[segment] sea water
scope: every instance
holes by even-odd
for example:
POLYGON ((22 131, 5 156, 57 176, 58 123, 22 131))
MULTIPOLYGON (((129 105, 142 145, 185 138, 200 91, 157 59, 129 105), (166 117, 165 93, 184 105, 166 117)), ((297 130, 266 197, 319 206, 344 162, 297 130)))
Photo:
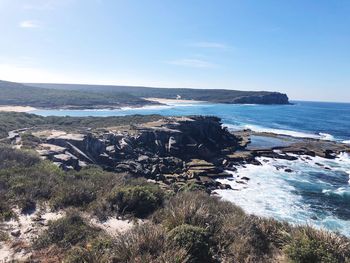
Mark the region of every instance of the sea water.
MULTIPOLYGON (((237 172, 232 172, 232 178, 219 179, 224 183, 230 184, 234 190, 217 190, 218 194, 242 207, 246 212, 262 216, 267 216, 297 224, 308 224, 342 233, 350 237, 350 157, 346 154, 342 154, 333 160, 317 157, 299 156, 298 161, 279 160, 268 158, 259 158, 262 166, 248 165, 237 167, 237 172), (251 179, 242 183, 241 177, 246 177, 251 179)), ((32 112, 44 116, 54 115, 59 116, 119 116, 135 114, 159 114, 167 116, 182 115, 212 115, 221 117, 224 125, 235 130, 247 128, 257 131, 268 132, 300 138, 312 138, 350 143, 350 104, 340 103, 305 102, 294 101, 292 105, 239 105, 200 103, 175 104, 160 106, 152 106, 139 109, 126 108, 117 110, 39 110, 32 112)), ((257 136, 253 141, 255 145, 264 146, 273 146, 282 142, 257 136)))

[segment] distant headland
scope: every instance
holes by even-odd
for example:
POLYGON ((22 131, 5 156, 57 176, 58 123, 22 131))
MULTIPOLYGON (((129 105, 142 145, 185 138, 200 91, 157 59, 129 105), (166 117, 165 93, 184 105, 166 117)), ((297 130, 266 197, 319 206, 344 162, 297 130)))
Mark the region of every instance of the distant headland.
POLYGON ((173 88, 160 88, 125 86, 84 85, 78 84, 50 84, 34 83, 26 84, 4 81, 0 81, 0 105, 13 106, 27 106, 40 108, 91 109, 132 107, 142 107, 150 105, 160 105, 160 101, 152 100, 155 98, 164 99, 181 100, 202 101, 212 103, 251 104, 266 104, 270 105, 277 104, 289 104, 289 100, 287 95, 279 92, 255 91, 245 91, 218 89, 205 89, 173 88))

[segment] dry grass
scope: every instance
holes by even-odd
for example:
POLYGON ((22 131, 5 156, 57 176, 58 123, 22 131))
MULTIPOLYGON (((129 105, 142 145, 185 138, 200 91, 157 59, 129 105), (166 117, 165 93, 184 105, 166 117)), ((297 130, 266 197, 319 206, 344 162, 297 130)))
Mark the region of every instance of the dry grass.
POLYGON ((175 249, 169 246, 166 241, 166 233, 162 227, 151 224, 145 224, 143 225, 135 226, 134 228, 126 233, 119 236, 115 241, 113 248, 113 256, 114 262, 128 262, 132 263, 153 262, 187 262, 187 254, 185 250, 180 248, 179 249, 175 249))
POLYGON ((292 237, 289 244, 285 248, 285 252, 293 262, 298 262, 302 263, 311 262, 350 262, 350 240, 343 236, 339 235, 323 230, 316 230, 309 226, 301 226, 292 230, 292 237))
POLYGON ((252 216, 246 216, 240 222, 231 217, 226 220, 224 224, 223 231, 218 236, 221 242, 221 254, 230 262, 273 262, 276 255, 287 241, 289 237, 288 233, 289 229, 288 225, 280 223, 274 220, 268 219, 263 219, 252 216))
MULTIPOLYGON (((318 263, 349 262, 350 254, 350 242, 348 238, 336 234, 318 230, 308 227, 293 227, 288 224, 269 219, 246 215, 241 209, 230 203, 224 202, 200 192, 188 192, 178 194, 172 198, 158 211, 152 217, 152 222, 134 226, 132 229, 115 237, 111 237, 92 228, 85 222, 78 219, 62 219, 52 224, 43 240, 46 247, 65 248, 65 262, 124 262, 128 263, 155 262, 163 263, 182 262, 198 263, 205 262, 237 262, 241 263, 278 262, 318 263), (66 246, 68 244, 74 245, 74 247, 66 246)), ((53 257, 59 257, 55 253, 53 257)))
POLYGON ((239 217, 244 215, 244 211, 231 203, 221 201, 217 198, 209 197, 206 193, 197 191, 199 192, 186 192, 178 194, 167 203, 164 208, 154 215, 153 222, 160 223, 167 228, 166 229, 170 230, 180 225, 187 224, 201 227, 208 230, 211 234, 219 231, 223 224, 225 217, 230 214, 234 214, 239 217))
MULTIPOLYGON (((0 221, 13 218, 12 207, 17 206, 24 211, 39 202, 46 201, 58 209, 71 207, 106 218, 111 215, 122 214, 134 215, 143 217, 151 214, 149 223, 138 225, 123 234, 113 237, 94 227, 78 215, 73 213, 50 224, 48 230, 43 233, 34 245, 33 261, 46 262, 128 262, 132 263, 151 262, 244 262, 276 262, 317 263, 350 262, 350 240, 346 237, 325 231, 316 230, 308 226, 295 227, 269 219, 246 215, 242 209, 229 202, 225 202, 210 196, 203 191, 184 191, 169 197, 159 187, 141 180, 128 180, 125 175, 106 172, 97 168, 87 168, 77 172, 65 173, 49 162, 40 160, 35 156, 27 152, 11 150, 0 146, 0 183, 2 190, 0 197, 0 221)), ((5 241, 10 235, 0 231, 0 240, 5 241)))

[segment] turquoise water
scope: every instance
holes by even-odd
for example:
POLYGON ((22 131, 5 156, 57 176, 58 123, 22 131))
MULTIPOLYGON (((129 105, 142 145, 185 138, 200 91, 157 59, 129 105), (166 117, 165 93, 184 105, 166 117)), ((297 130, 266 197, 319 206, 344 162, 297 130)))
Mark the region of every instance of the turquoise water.
POLYGON ((221 117, 225 124, 241 127, 246 127, 261 131, 270 131, 300 137, 309 137, 330 139, 334 139, 342 141, 350 140, 350 104, 340 103, 304 102, 294 102, 294 105, 240 105, 218 104, 195 103, 191 104, 175 104, 167 106, 155 106, 146 108, 138 109, 104 110, 38 110, 32 112, 40 115, 47 116, 51 115, 62 116, 118 116, 136 114, 160 114, 168 116, 171 115, 213 115, 221 117))
MULTIPOLYGON (((329 229, 350 236, 350 157, 346 154, 342 154, 334 160, 323 159, 318 157, 312 158, 305 156, 300 157, 298 161, 277 160, 266 158, 261 159, 262 166, 249 165, 238 167, 237 172, 232 172, 232 178, 221 179, 222 181, 231 185, 236 190, 219 190, 218 192, 222 197, 239 205, 247 212, 261 216, 267 216, 297 224, 311 224, 317 227, 329 229), (236 179, 245 176, 251 178, 246 185, 236 183, 236 179), (285 168, 289 168, 293 171, 288 173, 285 168)), ((308 137, 350 143, 350 104, 309 102, 294 102, 294 105, 271 106, 267 105, 232 105, 199 103, 185 104, 177 104, 139 109, 103 110, 41 110, 32 112, 43 116, 53 115, 66 116, 117 116, 135 114, 191 115, 213 115, 221 117, 224 124, 233 129, 249 128, 258 131, 272 132, 297 137, 308 137)), ((257 137, 254 144, 263 146, 266 142, 280 144, 280 141, 257 137)))

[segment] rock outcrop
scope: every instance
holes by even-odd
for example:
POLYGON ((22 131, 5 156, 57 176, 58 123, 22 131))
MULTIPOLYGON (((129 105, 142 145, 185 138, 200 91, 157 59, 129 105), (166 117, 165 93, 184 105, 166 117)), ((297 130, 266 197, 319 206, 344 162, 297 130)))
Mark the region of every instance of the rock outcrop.
POLYGON ((169 185, 175 183, 185 184, 189 180, 196 184, 202 184, 215 188, 219 185, 213 179, 227 175, 224 171, 223 159, 226 155, 241 148, 240 139, 221 126, 220 119, 215 117, 207 117, 197 116, 195 117, 177 117, 165 118, 155 122, 147 123, 138 126, 120 127, 116 130, 100 133, 72 134, 56 132, 56 135, 51 135, 44 139, 45 143, 40 144, 37 149, 40 155, 52 161, 65 170, 73 169, 78 170, 88 164, 97 164, 109 170, 129 173, 135 176, 140 176, 169 185))
POLYGON ((262 165, 256 157, 264 157, 277 159, 296 160, 298 155, 320 156, 326 158, 334 158, 341 152, 350 152, 350 148, 344 144, 308 139, 293 140, 288 146, 248 150, 247 146, 250 142, 250 131, 246 130, 233 133, 222 127, 219 117, 212 117, 194 116, 192 117, 165 117, 158 120, 137 125, 120 126, 90 131, 86 130, 81 133, 69 133, 55 130, 36 133, 44 136, 39 138, 42 143, 37 146, 38 153, 43 157, 52 161, 64 170, 74 169, 78 170, 87 165, 92 164, 98 165, 107 170, 126 173, 138 177, 143 177, 156 182, 166 187, 173 185, 181 187, 191 184, 204 187, 209 190, 229 187, 218 183, 215 179, 222 177, 230 176, 229 171, 234 171, 236 166, 247 164, 262 165))

